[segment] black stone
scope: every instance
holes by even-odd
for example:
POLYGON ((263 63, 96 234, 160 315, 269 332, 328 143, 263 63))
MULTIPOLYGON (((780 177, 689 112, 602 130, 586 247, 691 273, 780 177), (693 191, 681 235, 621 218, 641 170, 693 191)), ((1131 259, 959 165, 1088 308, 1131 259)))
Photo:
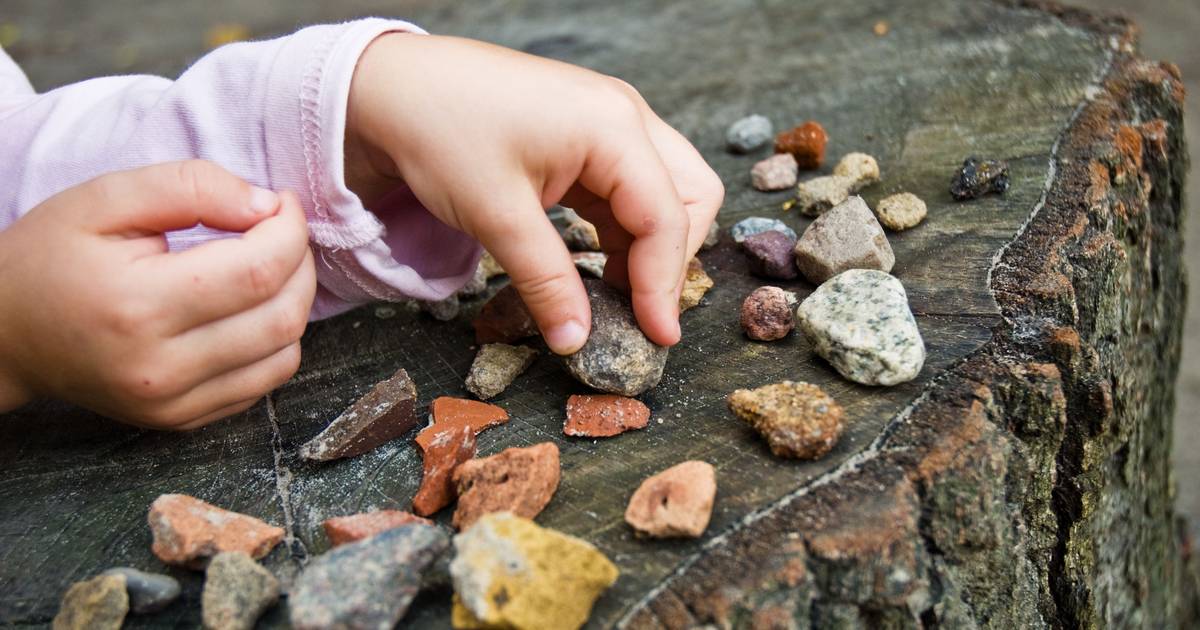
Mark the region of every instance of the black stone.
POLYGON ((1010 183, 1009 178, 1009 168, 1007 162, 1000 160, 989 160, 971 156, 966 159, 955 175, 950 187, 950 192, 954 198, 961 201, 976 198, 990 193, 1003 194, 1008 188, 1010 183))

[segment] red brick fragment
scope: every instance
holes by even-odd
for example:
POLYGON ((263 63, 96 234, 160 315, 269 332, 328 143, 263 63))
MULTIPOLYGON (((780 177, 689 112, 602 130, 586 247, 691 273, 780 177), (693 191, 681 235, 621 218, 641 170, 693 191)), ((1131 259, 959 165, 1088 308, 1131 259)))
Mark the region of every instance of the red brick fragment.
POLYGON ((299 453, 305 459, 312 461, 328 461, 363 454, 410 431, 418 422, 415 414, 416 388, 404 369, 400 369, 390 378, 379 383, 331 422, 322 432, 300 448, 299 453))
POLYGON ((571 395, 566 406, 566 421, 563 428, 564 433, 570 436, 607 437, 617 435, 626 431, 646 427, 650 417, 650 410, 645 404, 636 399, 617 395, 599 394, 595 395, 571 395))
POLYGON ((421 485, 412 502, 414 512, 423 516, 432 515, 451 503, 456 495, 452 479, 452 475, 459 465, 473 458, 476 453, 475 431, 469 423, 451 422, 441 424, 435 423, 418 433, 417 442, 422 448, 424 460, 424 472, 421 485))
POLYGON ((388 509, 330 518, 323 521, 322 526, 333 547, 360 540, 399 526, 411 523, 417 523, 432 525, 431 521, 405 511, 388 509))
POLYGON ((704 532, 710 519, 716 492, 715 468, 706 462, 693 460, 680 463, 646 479, 635 492, 626 508, 625 519, 640 534, 657 538, 680 537, 698 537, 704 532))
POLYGON ((539 334, 539 330, 536 324, 516 289, 510 284, 499 291, 481 308, 480 312, 473 322, 477 343, 503 343, 510 344, 521 339, 539 334))
POLYGON ((814 170, 820 168, 823 163, 828 136, 822 126, 814 121, 808 121, 790 130, 779 133, 775 139, 775 153, 790 153, 796 160, 800 170, 814 170))
POLYGON ((153 536, 152 551, 164 563, 202 569, 210 558, 220 552, 241 551, 257 559, 263 557, 283 539, 284 529, 270 525, 256 518, 222 509, 190 496, 179 494, 165 494, 158 497, 149 508, 148 521, 153 536))
POLYGON ((453 526, 464 531, 483 515, 493 512, 508 511, 524 518, 533 519, 549 502, 557 488, 560 478, 559 449, 553 442, 546 442, 523 448, 509 448, 496 455, 463 463, 454 471, 453 478, 460 499, 453 517, 453 526))
MULTIPOLYGON (((470 426, 476 435, 485 429, 506 423, 509 419, 507 412, 499 406, 473 400, 449 397, 440 397, 431 402, 430 413, 434 425, 462 424, 470 426)), ((423 449, 428 447, 428 440, 435 435, 424 430, 415 439, 423 449)))

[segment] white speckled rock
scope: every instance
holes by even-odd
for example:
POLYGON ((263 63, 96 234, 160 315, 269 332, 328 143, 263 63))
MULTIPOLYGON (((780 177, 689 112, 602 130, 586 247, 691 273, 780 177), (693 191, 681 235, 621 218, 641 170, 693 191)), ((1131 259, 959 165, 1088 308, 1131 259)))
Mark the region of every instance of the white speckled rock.
POLYGON ((789 227, 781 220, 761 217, 749 217, 734 224, 730 229, 730 235, 736 243, 741 244, 749 236, 772 230, 781 232, 793 239, 797 238, 795 231, 789 227))
POLYGON ((727 130, 726 135, 727 146, 731 152, 745 154, 756 150, 767 144, 774 136, 773 127, 769 119, 762 115, 754 114, 735 121, 727 130))
POLYGON ((855 196, 840 204, 811 223, 797 242, 794 249, 796 265, 807 279, 815 284, 819 284, 848 269, 874 269, 886 272, 891 270, 896 260, 882 228, 861 197, 855 196))
POLYGON ((843 376, 852 381, 868 385, 893 385, 912 380, 921 370, 925 357, 925 346, 908 304, 905 290, 899 280, 882 271, 854 269, 841 273, 823 284, 801 303, 797 311, 798 326, 818 354, 824 358, 843 376))
POLYGON ((916 226, 926 217, 927 211, 926 203, 914 194, 905 192, 891 195, 882 199, 878 204, 876 212, 880 222, 887 228, 894 231, 902 231, 916 226))
POLYGON ((844 156, 834 168, 834 175, 849 178, 850 182, 849 192, 856 192, 864 187, 880 180, 880 169, 874 157, 864 153, 849 153, 844 156))
POLYGON ((787 153, 781 153, 762 160, 754 165, 751 170, 751 177, 753 188, 764 192, 783 190, 795 185, 798 177, 798 165, 795 157, 787 153))
POLYGON ((798 184, 797 191, 796 207, 804 214, 810 216, 818 216, 846 200, 850 193, 854 180, 848 176, 830 175, 807 180, 798 184))

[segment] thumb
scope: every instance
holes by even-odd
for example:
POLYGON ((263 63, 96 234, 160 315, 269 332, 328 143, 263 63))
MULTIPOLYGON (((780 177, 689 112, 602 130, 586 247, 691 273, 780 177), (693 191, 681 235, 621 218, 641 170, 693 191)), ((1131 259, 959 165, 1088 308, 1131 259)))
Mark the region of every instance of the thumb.
POLYGON ((280 199, 274 192, 253 186, 213 163, 201 159, 160 164, 103 175, 74 189, 68 194, 77 195, 78 204, 66 199, 66 206, 87 215, 82 218, 84 223, 99 233, 135 232, 156 233, 189 228, 199 224, 226 231, 242 232, 279 211, 280 199))

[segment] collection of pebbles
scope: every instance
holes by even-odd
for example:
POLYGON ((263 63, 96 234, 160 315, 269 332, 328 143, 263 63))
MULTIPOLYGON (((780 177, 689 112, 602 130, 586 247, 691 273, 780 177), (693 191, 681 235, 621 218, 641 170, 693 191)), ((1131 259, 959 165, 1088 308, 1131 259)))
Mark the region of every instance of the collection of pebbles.
MULTIPOLYGON (((403 618, 429 570, 453 548, 449 571, 455 594, 451 625, 457 628, 577 628, 585 624, 595 602, 618 578, 617 567, 589 542, 537 525, 534 520, 552 500, 562 477, 558 446, 549 441, 478 457, 476 439, 480 432, 509 422, 505 409, 483 401, 499 396, 536 361, 538 349, 518 344, 539 331, 515 289, 508 285, 495 293, 473 321, 478 350, 464 385, 479 401, 441 396, 430 403, 428 421, 413 438, 424 458, 423 477, 410 511, 388 509, 328 518, 321 524, 331 547, 306 565, 286 595, 290 623, 297 628, 391 628, 403 618), (427 518, 451 505, 454 534, 427 518)), ((868 385, 895 385, 916 378, 924 363, 925 347, 900 280, 889 274, 896 260, 885 232, 912 229, 927 217, 926 203, 907 191, 880 199, 874 212, 856 192, 881 180, 878 162, 868 154, 850 152, 839 160, 830 174, 799 181, 800 172, 822 168, 829 138, 814 120, 775 135, 770 120, 755 114, 731 124, 725 139, 732 153, 751 154, 773 143, 774 153, 751 168, 751 184, 763 192, 796 188, 792 207, 814 218, 800 236, 778 218, 750 217, 731 226, 730 237, 744 251, 753 275, 776 280, 805 279, 818 286, 805 300, 779 286, 760 286, 741 303, 740 324, 749 339, 767 342, 783 339, 798 327, 811 348, 847 380, 868 385)), ((652 411, 635 397, 659 384, 669 351, 649 341, 636 324, 628 298, 601 282, 606 259, 595 227, 568 210, 564 237, 585 280, 593 314, 592 334, 582 349, 562 361, 571 376, 601 393, 571 395, 566 403, 563 435, 597 439, 647 427, 652 411)), ((258 562, 284 539, 284 529, 183 494, 163 494, 151 504, 147 517, 154 555, 165 564, 205 572, 200 608, 204 628, 248 629, 282 597, 281 581, 258 562)), ((772 453, 780 458, 817 459, 834 448, 844 428, 844 410, 816 384, 785 381, 732 392, 726 400, 731 411, 763 437, 772 453)), ((303 459, 321 463, 364 454, 419 427, 416 387, 403 368, 367 392, 298 450, 303 459)), ((716 469, 704 461, 685 461, 646 478, 630 497, 624 518, 637 537, 692 538, 704 535, 716 497, 716 469)), ((54 628, 120 628, 127 614, 146 614, 161 610, 180 597, 180 582, 167 575, 117 566, 67 589, 54 628)), ((956 171, 950 193, 959 200, 1004 192, 1009 184, 1007 163, 971 157, 956 171)), ((479 296, 503 269, 486 253, 472 279, 456 297, 418 307, 440 321, 458 318, 461 298, 479 296)), ((697 258, 688 264, 680 311, 699 305, 714 282, 697 258)), ((714 222, 703 247, 716 246, 720 235, 714 222)))

